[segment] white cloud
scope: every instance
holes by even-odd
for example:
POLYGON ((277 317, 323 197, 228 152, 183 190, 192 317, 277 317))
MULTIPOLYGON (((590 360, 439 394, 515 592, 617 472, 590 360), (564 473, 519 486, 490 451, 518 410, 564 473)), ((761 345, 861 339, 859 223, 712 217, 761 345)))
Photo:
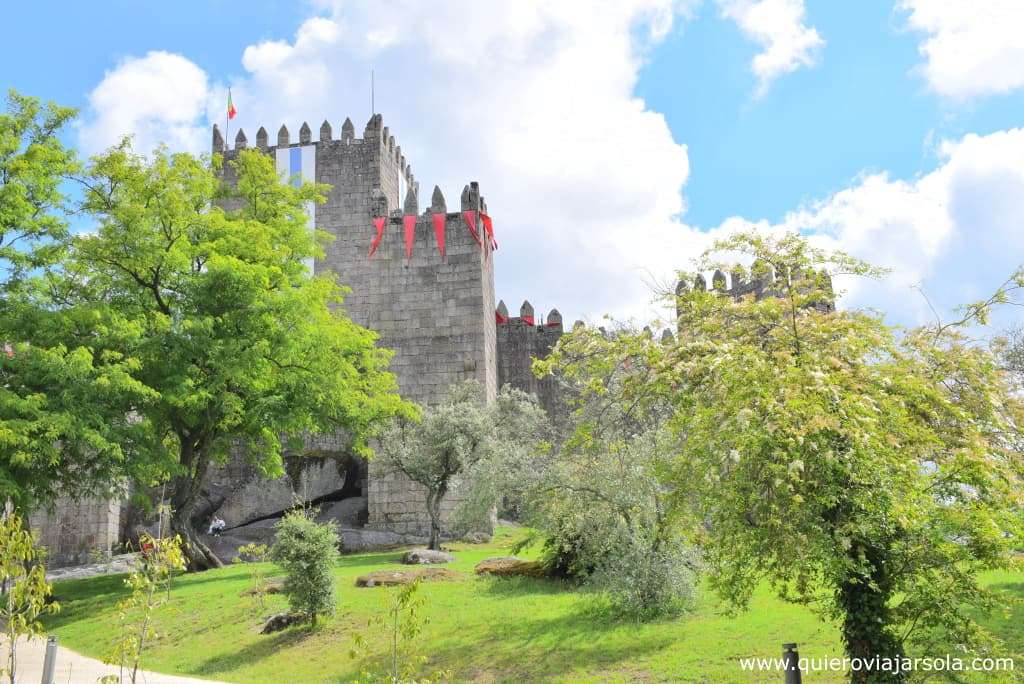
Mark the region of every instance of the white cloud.
POLYGON ((919 49, 926 61, 922 66, 923 75, 932 89, 943 96, 961 100, 981 96, 1008 92, 1024 86, 1024 41, 1020 35, 1024 24, 1024 2, 1016 0, 900 0, 898 8, 906 14, 909 28, 928 34, 919 49))
MULTIPOLYGON (((686 260, 691 244, 704 238, 677 223, 684 209, 682 190, 690 172, 686 146, 675 141, 664 118, 633 94, 645 51, 668 34, 675 20, 688 13, 696 0, 639 0, 607 3, 533 2, 479 3, 470 1, 373 3, 320 1, 321 16, 304 21, 291 41, 266 41, 246 47, 241 59, 246 75, 231 83, 239 116, 231 125, 245 128, 250 141, 261 124, 273 135, 282 121, 294 132, 305 119, 315 129, 326 116, 337 131, 346 115, 352 118, 359 134, 369 115, 369 71, 376 69, 376 104, 427 192, 437 182, 452 202, 468 180, 480 180, 502 245, 496 255, 498 294, 514 309, 526 297, 541 311, 556 306, 567 316, 608 312, 622 315, 642 311, 650 296, 644 281, 648 274, 664 275, 686 260)), ((152 52, 144 58, 124 61, 96 87, 82 135, 83 146, 93 149, 114 142, 122 131, 133 131, 142 150, 161 139, 178 148, 208 150, 210 122, 219 122, 227 84, 207 87, 205 75, 184 57, 152 52), (217 113, 213 121, 197 124, 208 112, 217 113)))
POLYGON ((805 9, 803 0, 717 0, 722 16, 735 22, 742 33, 763 48, 753 59, 751 68, 758 80, 757 97, 763 96, 778 77, 815 64, 824 41, 815 29, 804 24, 805 9))
MULTIPOLYGON (((427 192, 437 182, 452 202, 469 179, 481 181, 502 247, 496 254, 497 293, 513 310, 526 297, 542 312, 557 306, 567 318, 605 314, 644 316, 651 314, 649 280, 665 281, 718 236, 740 227, 814 231, 818 240, 898 270, 887 283, 851 289, 848 305, 876 305, 903 322, 917 322, 929 315, 926 303, 908 287, 921 282, 941 309, 987 294, 1020 261, 1024 248, 1024 130, 1016 129, 942 144, 937 169, 916 179, 900 180, 881 174, 860 176, 848 189, 793 211, 778 224, 735 217, 708 231, 684 224, 683 190, 689 174, 687 147, 674 139, 662 115, 649 109, 634 93, 645 50, 665 36, 683 8, 659 0, 641 0, 633 4, 610 4, 580 20, 580 10, 560 3, 458 4, 323 4, 325 15, 305 22, 291 41, 269 41, 250 46, 241 57, 247 75, 232 83, 239 119, 252 141, 260 124, 273 134, 282 121, 294 132, 304 119, 315 129, 326 116, 337 131, 346 115, 354 120, 358 135, 369 116, 369 70, 376 69, 378 106, 427 192)), ((208 111, 221 123, 227 84, 209 85, 203 72, 182 56, 152 53, 122 62, 92 93, 91 109, 80 133, 88 150, 115 142, 122 132, 135 131, 143 150, 162 139, 179 148, 208 151, 210 138, 208 111)))
POLYGON ((163 141, 173 148, 197 151, 203 150, 202 140, 206 138, 205 106, 208 95, 208 81, 205 72, 185 57, 161 51, 153 51, 140 58, 126 58, 105 76, 89 95, 89 107, 79 127, 79 147, 87 154, 93 154, 119 142, 126 133, 133 134, 136 149, 147 152, 163 141))
MULTIPOLYGON (((912 288, 919 285, 942 316, 947 318, 954 307, 990 295, 1024 260, 1024 129, 1014 129, 981 136, 972 134, 940 145, 941 164, 933 171, 912 181, 892 180, 884 173, 861 177, 849 188, 790 213, 775 228, 810 231, 821 244, 840 249, 892 270, 891 275, 882 282, 847 281, 840 284, 848 291, 844 306, 872 306, 886 312, 890 320, 913 325, 934 319, 928 301, 912 288)), ((744 225, 742 219, 732 219, 731 226, 744 225)))
POLYGON ((665 36, 687 5, 663 0, 606 3, 598 10, 591 4, 531 2, 478 3, 466 2, 321 3, 325 15, 305 22, 292 40, 264 42, 247 47, 241 60, 247 76, 233 84, 239 119, 250 139, 261 124, 273 135, 282 121, 294 132, 304 119, 315 129, 326 116, 336 130, 347 115, 355 122, 358 135, 369 116, 369 72, 376 70, 376 104, 427 194, 436 182, 453 202, 466 182, 479 179, 492 213, 501 247, 497 254, 497 294, 514 309, 527 297, 540 311, 557 307, 565 314, 635 313, 650 296, 643 281, 647 272, 666 272, 678 264, 691 234, 676 221, 684 209, 682 190, 690 171, 686 146, 674 140, 664 118, 633 94, 645 51, 665 36))

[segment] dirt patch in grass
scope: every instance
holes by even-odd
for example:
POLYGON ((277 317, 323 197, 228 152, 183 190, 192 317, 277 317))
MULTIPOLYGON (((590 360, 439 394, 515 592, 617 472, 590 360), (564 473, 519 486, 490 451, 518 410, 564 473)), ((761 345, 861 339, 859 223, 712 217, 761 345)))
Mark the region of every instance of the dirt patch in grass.
POLYGON ((453 581, 463 578, 461 574, 446 568, 435 568, 431 567, 403 571, 391 570, 378 570, 356 577, 356 587, 394 586, 408 584, 418 579, 426 581, 453 581))
POLYGON ((262 592, 253 587, 248 588, 240 593, 239 596, 254 596, 260 593, 267 595, 282 594, 284 589, 284 580, 273 580, 266 583, 262 589, 262 592))

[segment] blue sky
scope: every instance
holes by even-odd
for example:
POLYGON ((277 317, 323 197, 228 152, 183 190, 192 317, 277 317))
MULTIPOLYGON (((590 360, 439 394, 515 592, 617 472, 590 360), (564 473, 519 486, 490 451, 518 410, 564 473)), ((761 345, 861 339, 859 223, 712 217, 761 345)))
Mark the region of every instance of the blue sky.
POLYGON ((882 308, 896 322, 915 323, 931 314, 912 286, 924 287, 943 312, 970 297, 984 295, 1024 259, 1024 74, 1024 43, 1012 28, 1024 24, 1024 3, 1006 0, 955 3, 920 0, 840 2, 812 0, 631 0, 593 10, 589 4, 423 2, 224 2, 219 0, 158 6, 124 1, 100 3, 19 3, 4 10, 12 26, 5 47, 16 59, 0 60, 0 84, 81 108, 83 115, 67 139, 90 155, 129 132, 143 151, 163 140, 173 147, 208 152, 210 124, 221 121, 229 84, 251 141, 257 127, 331 120, 336 129, 350 115, 359 133, 368 116, 367 73, 376 69, 380 110, 428 192, 436 182, 450 196, 470 180, 480 180, 501 235, 496 288, 513 309, 526 297, 541 311, 556 305, 566 317, 651 316, 650 283, 669 279, 715 237, 735 228, 796 229, 897 270, 885 284, 850 284, 847 305, 882 308))
POLYGON ((777 82, 762 99, 751 98, 757 81, 745 67, 758 48, 743 40, 737 27, 705 7, 692 22, 682 25, 651 54, 636 91, 653 108, 664 113, 674 133, 688 144, 693 173, 685 191, 689 199, 688 219, 700 225, 712 226, 735 214, 777 221, 800 203, 841 190, 863 171, 888 170, 894 177, 909 178, 935 168, 937 159, 931 142, 972 132, 987 133, 1024 123, 1024 96, 1022 92, 966 103, 951 103, 931 92, 917 72, 919 36, 905 28, 891 1, 861 0, 857 2, 808 2, 806 20, 828 39, 816 68, 800 70, 777 82))

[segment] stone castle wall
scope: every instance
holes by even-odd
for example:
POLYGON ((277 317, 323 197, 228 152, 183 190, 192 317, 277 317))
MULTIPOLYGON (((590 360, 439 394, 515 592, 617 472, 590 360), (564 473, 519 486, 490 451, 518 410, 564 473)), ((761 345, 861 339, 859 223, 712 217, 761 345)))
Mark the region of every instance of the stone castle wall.
MULTIPOLYGON (((285 126, 279 130, 276 145, 270 145, 266 131, 259 129, 256 147, 279 160, 297 148, 304 161, 303 178, 330 185, 325 202, 312 208, 316 227, 335 237, 314 265, 315 273, 334 272, 342 284, 351 288, 342 306, 352 320, 379 333, 381 345, 395 351, 391 364, 403 397, 426 405, 440 400, 451 385, 470 378, 481 383, 493 399, 497 385, 494 315, 493 261, 488 240, 475 241, 463 220, 462 210, 485 211, 486 206, 475 182, 466 186, 451 212, 437 187, 423 213, 418 183, 380 115, 373 116, 359 139, 350 121, 344 122, 340 138, 334 139, 330 125, 325 121, 315 142, 307 125, 303 124, 296 144, 285 126), (417 215, 411 259, 406 259, 402 215, 417 215), (446 258, 438 254, 432 214, 445 214, 446 258), (387 216, 384 238, 372 258, 367 256, 375 231, 373 217, 387 216), (404 202, 398 201, 404 187, 404 202)), ((369 526, 406 533, 424 532, 429 524, 422 489, 397 473, 386 473, 378 462, 370 462, 366 489, 369 526)), ((264 493, 266 485, 252 482, 229 501, 238 514, 254 517, 268 507, 276 507, 284 495, 276 485, 264 493)), ((243 131, 237 132, 234 150, 222 150, 228 161, 249 144, 243 131)), ((224 144, 215 128, 213 147, 219 153, 224 144)), ((448 510, 458 501, 457 489, 445 502, 448 510)), ((226 182, 234 181, 228 164, 224 165, 226 182)))
POLYGON ((117 500, 94 499, 75 500, 68 498, 59 498, 50 509, 37 510, 29 518, 29 527, 38 535, 38 543, 47 550, 47 566, 56 567, 89 563, 92 555, 99 553, 109 556, 120 539, 120 504, 117 500))
POLYGON ((551 377, 537 378, 532 371, 532 363, 535 358, 546 358, 564 332, 561 314, 553 308, 544 320, 536 319, 532 305, 526 300, 521 307, 519 317, 510 317, 504 302, 500 302, 496 310, 497 360, 498 387, 509 385, 537 397, 539 403, 552 418, 563 416, 566 410, 562 394, 555 378, 551 377))

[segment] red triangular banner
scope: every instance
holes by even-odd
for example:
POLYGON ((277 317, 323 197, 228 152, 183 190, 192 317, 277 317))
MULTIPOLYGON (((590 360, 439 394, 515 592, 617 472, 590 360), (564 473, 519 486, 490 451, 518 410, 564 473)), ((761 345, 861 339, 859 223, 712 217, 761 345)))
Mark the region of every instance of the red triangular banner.
POLYGON ((535 325, 535 321, 533 316, 522 316, 522 321, 528 325, 535 325))
POLYGON ((439 251, 442 258, 444 260, 446 247, 445 242, 445 235, 446 213, 432 213, 434 231, 439 251))
POLYGON ((481 216, 487 236, 491 244, 492 250, 497 249, 497 243, 494 237, 493 223, 491 217, 486 214, 481 214, 481 216))
POLYGON ((411 259, 415 234, 415 230, 417 218, 415 215, 403 215, 403 221, 405 244, 405 252, 407 260, 411 259))
POLYGON ((496 311, 495 315, 497 324, 504 324, 508 322, 508 318, 504 316, 500 313, 496 311))
POLYGON ((477 243, 477 244, 482 246, 482 242, 478 234, 476 225, 477 223, 477 212, 474 210, 467 210, 462 212, 462 215, 467 226, 472 236, 477 243))
POLYGON ((376 229, 376 235, 373 239, 371 245, 367 258, 371 258, 379 246, 380 243, 384 234, 386 221, 386 217, 374 217, 373 222, 376 229))

